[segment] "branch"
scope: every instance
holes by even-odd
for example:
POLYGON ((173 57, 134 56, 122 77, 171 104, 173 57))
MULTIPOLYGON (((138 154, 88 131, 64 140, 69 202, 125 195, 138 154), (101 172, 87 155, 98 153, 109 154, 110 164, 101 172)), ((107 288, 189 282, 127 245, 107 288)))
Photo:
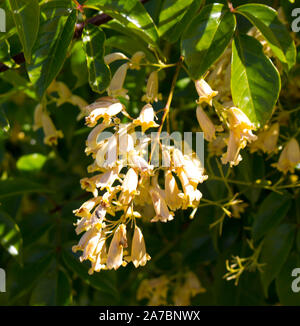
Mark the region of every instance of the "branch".
MULTIPOLYGON (((74 39, 78 39, 82 36, 83 29, 86 24, 92 24, 98 26, 104 24, 113 19, 113 18, 103 13, 90 18, 83 22, 76 24, 75 29, 74 35, 74 39)), ((15 54, 12 58, 17 64, 21 64, 25 62, 25 58, 23 53, 15 54)), ((10 68, 3 63, 0 63, 0 73, 10 69, 10 68)), ((143 4, 149 1, 150 0, 141 0, 139 1, 143 4)))

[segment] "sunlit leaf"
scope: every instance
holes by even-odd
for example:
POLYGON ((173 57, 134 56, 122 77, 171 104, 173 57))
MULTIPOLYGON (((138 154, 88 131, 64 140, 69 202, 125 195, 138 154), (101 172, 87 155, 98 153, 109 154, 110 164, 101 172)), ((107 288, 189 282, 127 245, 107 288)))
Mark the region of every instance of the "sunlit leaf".
POLYGON ((247 35, 240 34, 234 37, 231 70, 231 91, 234 104, 244 112, 252 122, 259 126, 264 125, 271 116, 280 91, 280 75, 270 59, 264 55, 260 42, 253 38, 247 35))
POLYGON ((221 4, 212 4, 204 7, 199 14, 194 18, 185 31, 182 37, 181 45, 182 53, 188 66, 191 76, 196 79, 200 78, 221 55, 229 44, 235 29, 236 24, 235 17, 228 9, 227 7, 221 4))
POLYGON ((38 0, 10 0, 10 4, 12 9, 13 15, 16 25, 19 37, 23 47, 24 51, 24 55, 27 62, 30 63, 31 59, 31 51, 33 47, 38 34, 39 26, 40 13, 39 2, 38 0))

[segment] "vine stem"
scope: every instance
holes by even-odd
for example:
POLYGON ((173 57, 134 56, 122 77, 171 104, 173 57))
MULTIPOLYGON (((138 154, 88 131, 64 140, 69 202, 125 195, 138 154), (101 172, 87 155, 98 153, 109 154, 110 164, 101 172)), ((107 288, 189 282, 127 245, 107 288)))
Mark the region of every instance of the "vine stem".
POLYGON ((180 70, 182 66, 183 61, 184 57, 183 59, 182 55, 176 65, 176 70, 172 80, 171 88, 169 94, 167 101, 167 102, 164 109, 164 113, 162 117, 161 123, 158 130, 156 140, 153 145, 150 155, 149 160, 150 163, 154 152, 156 145, 159 141, 160 135, 162 131, 163 126, 166 119, 170 110, 170 108, 174 93, 176 83, 180 70))

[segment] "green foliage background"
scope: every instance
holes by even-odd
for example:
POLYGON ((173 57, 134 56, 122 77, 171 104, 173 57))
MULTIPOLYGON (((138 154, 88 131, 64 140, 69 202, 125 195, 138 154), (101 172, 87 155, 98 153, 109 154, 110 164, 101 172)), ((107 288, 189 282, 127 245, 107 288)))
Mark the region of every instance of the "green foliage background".
MULTIPOLYGON (((78 109, 67 103, 59 107, 50 103, 47 107, 56 125, 65 134, 56 147, 44 146, 42 130, 32 130, 34 108, 54 78, 64 82, 72 91, 90 103, 96 100, 103 89, 91 89, 89 79, 99 79, 101 86, 109 76, 104 68, 89 74, 82 40, 73 38, 76 18, 81 21, 74 8, 72 13, 67 9, 76 7, 69 1, 29 1, 4 1, 0 5, 7 13, 7 32, 0 34, 0 61, 11 69, 0 72, 0 245, 0 267, 7 271, 7 293, 0 293, 0 305, 128 305, 147 304, 136 300, 137 288, 143 279, 166 275, 170 276, 190 270, 194 271, 206 290, 192 299, 193 305, 300 305, 300 295, 290 291, 292 269, 300 266, 300 211, 299 188, 284 187, 279 190, 272 187, 281 177, 281 173, 270 167, 270 163, 276 162, 278 155, 267 161, 267 154, 243 152, 243 160, 231 173, 230 191, 241 193, 241 198, 249 204, 240 219, 224 218, 221 235, 219 227, 210 227, 223 213, 220 207, 212 205, 200 207, 193 220, 188 219, 190 212, 177 212, 174 221, 167 223, 144 223, 143 229, 148 251, 152 258, 145 267, 135 268, 131 266, 114 271, 102 271, 92 276, 88 276, 88 263, 81 264, 69 248, 79 241, 72 226, 76 220, 72 212, 89 197, 80 187, 79 180, 87 175, 86 168, 91 162, 84 152, 85 142, 89 129, 84 126, 83 120, 77 121, 78 109), (222 277, 226 272, 226 261, 233 256, 247 257, 253 254, 247 243, 251 238, 255 246, 261 248, 258 259, 265 266, 262 273, 258 270, 242 273, 238 286, 222 277), (26 62, 18 65, 12 58, 24 51, 26 62), (13 10, 18 10, 22 4, 21 16, 13 17, 13 10)), ((204 29, 198 28, 200 19, 207 21, 206 16, 199 16, 199 8, 205 5, 201 0, 188 1, 154 0, 138 6, 137 1, 105 1, 89 0, 84 3, 91 8, 85 11, 88 17, 94 16, 96 8, 116 18, 100 26, 105 34, 105 54, 118 50, 130 55, 140 50, 144 51, 149 61, 156 62, 154 52, 149 49, 148 44, 170 63, 177 62, 181 54, 185 55, 188 70, 193 78, 199 78, 223 52, 232 36, 247 32, 251 25, 244 15, 237 14, 237 26, 234 32, 235 19, 227 8, 227 2, 222 0, 227 15, 223 20, 224 26, 216 26, 216 39, 209 44, 204 40, 195 51, 194 40, 201 37, 204 29), (129 6, 133 4, 137 8, 134 12, 136 25, 124 20, 124 13, 133 14, 129 6), (188 27, 192 18, 197 28, 188 27), (224 38, 229 40, 225 45, 220 40, 224 38)), ((170 114, 173 130, 189 131, 198 129, 195 115, 196 92, 192 81, 185 70, 181 70, 176 86, 170 114)), ((272 36, 268 29, 267 34, 273 43, 284 69, 281 75, 282 90, 286 90, 289 81, 300 78, 299 51, 296 64, 285 34, 272 36)), ((258 100, 252 108, 240 98, 243 85, 234 85, 236 101, 244 107, 244 111, 263 125, 269 118, 277 97, 276 91, 261 76, 260 84, 267 88, 264 105, 258 100)), ((136 117, 141 108, 141 100, 149 71, 142 69, 128 74, 125 87, 129 90, 130 100, 126 104, 129 113, 136 117)), ((199 188, 206 199, 216 202, 227 196, 228 189, 221 177, 227 173, 228 166, 223 166, 221 172, 214 157, 210 166, 216 178, 209 179, 199 188)), ((160 90, 164 99, 155 105, 156 110, 162 109, 167 98, 175 68, 160 72, 160 90)), ((246 3, 266 4, 277 10, 281 3, 288 19, 292 19, 290 13, 298 4, 286 1, 237 1, 232 1, 233 8, 246 3)), ((281 127, 281 133, 290 138, 299 128, 299 110, 292 114, 291 125, 281 127)), ((299 104, 299 95, 281 96, 280 101, 285 111, 294 110, 299 104)), ((245 51, 251 51, 250 45, 244 40, 245 51)), ((257 71, 252 71, 253 79, 259 78, 257 71)), ((290 184, 288 174, 284 185, 290 184)), ((99 61, 103 60, 103 53, 99 53, 99 61)), ((260 90, 256 89, 253 96, 259 95, 260 90)), ((205 1, 206 6, 215 1, 205 1)), ((255 13, 255 5, 249 12, 255 13)))

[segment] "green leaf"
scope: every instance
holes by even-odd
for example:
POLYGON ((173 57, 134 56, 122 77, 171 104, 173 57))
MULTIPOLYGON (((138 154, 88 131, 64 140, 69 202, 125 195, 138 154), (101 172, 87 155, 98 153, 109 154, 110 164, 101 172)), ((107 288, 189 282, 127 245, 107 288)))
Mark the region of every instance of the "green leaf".
POLYGON ((264 240, 262 249, 260 257, 260 263, 264 264, 263 268, 263 272, 261 274, 261 278, 266 298, 268 294, 268 288, 270 284, 276 277, 280 271, 286 260, 292 247, 295 234, 295 226, 288 224, 282 224, 277 227, 272 229, 267 235, 264 240))
POLYGON ((112 47, 120 50, 128 55, 132 55, 136 52, 139 51, 143 51, 145 54, 147 59, 151 62, 155 62, 157 60, 156 59, 152 52, 150 52, 146 46, 142 43, 131 37, 123 35, 116 35, 111 37, 106 40, 105 45, 107 47, 112 47))
POLYGON ((38 99, 33 88, 28 80, 20 75, 17 70, 13 70, 11 69, 1 73, 1 78, 14 86, 14 91, 17 92, 23 92, 30 97, 34 99, 38 99))
POLYGON ((103 11, 108 15, 116 19, 134 33, 157 49, 158 47, 158 42, 159 38, 157 30, 154 23, 152 19, 143 6, 139 0, 117 0, 119 1, 111 0, 88 0, 83 4, 87 7, 103 11))
POLYGON ((23 261, 22 260, 22 256, 21 254, 22 248, 22 236, 20 230, 18 226, 15 222, 6 212, 2 211, 0 211, 0 243, 12 256, 16 256, 19 262, 23 261))
POLYGON ((67 267, 77 274, 84 282, 98 290, 107 293, 109 293, 117 297, 118 293, 114 283, 115 283, 113 278, 115 274, 111 271, 107 271, 97 272, 92 275, 89 275, 88 272, 89 267, 88 267, 87 263, 81 263, 78 258, 78 255, 76 255, 68 249, 63 249, 62 256, 65 263, 67 267))
POLYGON ((288 258, 281 270, 276 279, 276 288, 279 299, 282 305, 295 306, 300 306, 300 292, 294 292, 292 289, 292 282, 295 281, 295 277, 292 275, 292 271, 296 268, 300 268, 300 261, 299 254, 292 253, 288 258))
POLYGON ((222 4, 212 4, 204 7, 201 11, 199 15, 195 17, 183 34, 181 45, 182 53, 188 66, 191 76, 196 79, 199 79, 222 54, 230 42, 236 26, 235 16, 222 4))
POLYGON ((32 292, 30 300, 30 305, 37 306, 57 306, 68 305, 71 303, 72 297, 71 290, 72 292, 70 281, 67 275, 62 270, 54 271, 50 269, 48 273, 38 281, 32 292))
POLYGON ((286 27, 282 24, 278 18, 277 11, 272 8, 262 4, 246 4, 236 8, 236 11, 246 17, 251 23, 255 25, 262 34, 268 43, 273 52, 278 58, 289 70, 293 67, 296 61, 296 48, 294 43, 286 27))
POLYGON ((202 0, 188 0, 184 1, 178 0, 165 0, 162 9, 159 16, 159 21, 158 25, 159 31, 160 36, 172 43, 176 42, 184 31, 186 27, 190 22, 197 12, 200 7, 202 0))
POLYGON ((273 192, 266 197, 260 206, 257 214, 253 217, 255 218, 252 230, 253 237, 256 242, 258 240, 272 228, 277 225, 283 220, 287 213, 291 205, 291 198, 287 195, 283 195, 273 192))
POLYGON ((45 163, 47 159, 47 157, 41 154, 37 153, 32 153, 34 154, 30 154, 24 155, 18 159, 16 165, 19 170, 26 171, 38 171, 42 168, 45 163))
POLYGON ((38 0, 10 0, 10 4, 12 9, 14 19, 17 29, 19 37, 23 47, 25 59, 29 64, 31 61, 31 51, 33 47, 38 34, 39 26, 40 11, 39 4, 38 0))
POLYGON ((53 1, 42 6, 43 18, 40 23, 40 28, 36 43, 33 49, 32 63, 28 67, 29 78, 35 87, 40 98, 42 97, 45 91, 59 72, 65 60, 68 48, 74 34, 75 25, 77 17, 75 10, 70 13, 70 5, 69 1, 53 1))
POLYGON ((53 253, 44 253, 44 256, 40 257, 29 262, 24 263, 24 267, 16 266, 11 271, 13 280, 13 284, 11 286, 10 299, 10 303, 14 302, 17 299, 26 293, 34 286, 35 282, 39 280, 52 263, 54 257, 53 253))
POLYGON ((81 86, 88 82, 88 72, 87 68, 85 51, 84 51, 82 42, 80 39, 79 41, 75 43, 72 49, 72 52, 70 60, 71 64, 71 68, 72 72, 77 79, 75 87, 76 88, 81 86))
POLYGON ((233 50, 232 56, 231 75, 231 89, 233 101, 236 107, 240 108, 248 117, 254 123, 258 126, 263 126, 271 116, 274 107, 279 95, 280 87, 280 76, 277 70, 269 58, 264 55, 261 43, 249 35, 236 35, 232 46, 233 50))
POLYGON ((51 192, 53 191, 47 188, 43 185, 24 179, 20 178, 15 178, 13 179, 0 180, 0 200, 2 200, 9 197, 27 193, 46 193, 51 192))
POLYGON ((85 26, 83 31, 82 38, 86 55, 87 64, 89 76, 89 83, 93 91, 100 93, 104 92, 109 85, 111 76, 109 67, 105 64, 104 59, 104 55, 105 47, 104 49, 105 39, 105 34, 101 28, 89 24, 85 26))

